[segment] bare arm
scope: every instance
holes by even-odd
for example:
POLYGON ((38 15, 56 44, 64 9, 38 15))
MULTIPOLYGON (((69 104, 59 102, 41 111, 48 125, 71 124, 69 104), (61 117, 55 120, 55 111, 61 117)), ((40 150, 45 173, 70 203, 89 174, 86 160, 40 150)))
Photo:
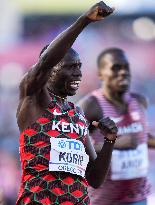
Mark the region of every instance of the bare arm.
MULTIPOLYGON (((104 143, 104 144, 100 150, 97 156, 95 149, 93 155, 91 152, 91 155, 95 157, 93 158, 95 159, 91 158, 86 171, 86 178, 90 186, 94 187, 92 188, 97 188, 102 184, 105 179, 108 172, 108 171, 110 164, 113 148, 114 144, 106 143, 104 143)), ((95 147, 91 148, 94 149, 94 148, 95 147)), ((91 146, 93 146, 92 144, 91 146)), ((90 154, 89 155, 90 157, 90 154)))
POLYGON ((136 149, 136 148, 138 145, 138 141, 136 135, 135 137, 128 135, 125 136, 123 137, 124 136, 118 137, 117 141, 114 146, 114 149, 122 150, 135 149, 136 149))
POLYGON ((86 97, 84 101, 79 101, 78 105, 81 105, 85 112, 87 118, 94 128, 98 130, 98 127, 103 135, 103 142, 105 143, 100 144, 100 148, 96 154, 96 147, 94 147, 91 141, 90 136, 87 136, 86 145, 86 151, 89 156, 90 161, 89 161, 86 172, 86 178, 90 186, 94 187, 92 188, 97 188, 102 184, 105 179, 106 175, 107 175, 110 164, 112 153, 117 132, 117 128, 114 122, 108 118, 102 118, 103 122, 102 126, 99 126, 99 124, 93 121, 93 117, 95 120, 100 122, 100 120, 98 120, 99 116, 100 115, 96 116, 96 111, 95 113, 94 109, 97 111, 98 108, 94 102, 94 97, 86 97), (106 137, 109 139, 113 140, 113 143, 111 143, 104 141, 104 137, 106 137), (111 132, 114 128, 114 134, 111 134, 111 132), (106 126, 108 128, 108 132, 106 128, 106 126))
POLYGON ((97 100, 94 96, 86 96, 77 103, 82 109, 87 120, 88 120, 89 124, 90 124, 89 129, 90 135, 95 128, 96 130, 96 127, 92 125, 93 120, 94 121, 98 121, 102 118, 103 118, 102 110, 101 109, 99 104, 97 100))
MULTIPOLYGON (((136 149, 137 145, 138 147, 138 143, 137 139, 132 136, 129 135, 124 137, 122 136, 123 137, 118 137, 115 143, 113 148, 119 150, 123 150, 136 149)), ((94 146, 95 147, 95 151, 98 153, 101 151, 103 144, 104 143, 100 143, 94 146)))
POLYGON ((67 51, 72 45, 76 39, 77 37, 81 32, 88 24, 89 23, 88 19, 84 18, 85 17, 80 17, 79 19, 66 30, 62 33, 53 41, 52 41, 48 47, 41 56, 38 61, 29 72, 27 78, 27 95, 31 95, 42 88, 46 83, 49 77, 52 68, 63 58, 67 51))
MULTIPOLYGON (((132 96, 136 98, 140 104, 141 105, 142 105, 144 109, 147 109, 149 104, 148 101, 148 99, 142 95, 137 94, 133 93, 132 96)), ((149 133, 148 132, 147 138, 148 136, 148 147, 151 148, 155 148, 155 136, 153 134, 149 133)))
POLYGON ((37 91, 38 91, 43 88, 43 87, 46 83, 49 77, 50 71, 51 73, 51 68, 55 66, 64 56, 68 50, 71 47, 78 36, 87 25, 92 22, 98 21, 103 19, 103 17, 110 15, 113 11, 110 7, 106 6, 103 2, 99 2, 101 3, 96 4, 89 10, 85 13, 74 23, 67 29, 63 32, 53 41, 50 44, 43 54, 42 54, 37 63, 33 66, 32 70, 28 73, 26 83, 26 95, 31 95, 37 91))
POLYGON ((103 182, 107 174, 110 164, 112 153, 113 148, 117 133, 117 128, 114 122, 108 118, 105 118, 101 120, 100 119, 99 123, 95 122, 93 122, 95 126, 99 128, 108 141, 105 140, 101 150, 97 155, 92 144, 89 135, 87 138, 87 142, 86 140, 87 145, 87 149, 86 150, 90 158, 90 159, 86 172, 86 178, 89 184, 94 188, 98 188, 103 182))
POLYGON ((155 148, 155 136, 151 135, 153 134, 148 133, 148 147, 151 148, 155 148))

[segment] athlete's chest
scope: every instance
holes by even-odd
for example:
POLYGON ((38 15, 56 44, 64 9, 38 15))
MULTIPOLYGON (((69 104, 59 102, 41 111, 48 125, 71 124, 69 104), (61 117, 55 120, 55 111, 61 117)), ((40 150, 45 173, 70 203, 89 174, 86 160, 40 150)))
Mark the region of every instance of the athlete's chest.
POLYGON ((126 112, 122 113, 119 112, 116 108, 116 107, 106 104, 106 110, 105 108, 104 113, 107 117, 108 116, 117 124, 118 128, 118 135, 131 134, 139 134, 143 132, 145 128, 145 114, 143 110, 141 108, 136 101, 132 101, 128 103, 128 106, 126 112))
POLYGON ((59 138, 76 139, 80 141, 85 144, 85 140, 86 136, 88 133, 88 126, 87 122, 84 117, 78 109, 71 103, 70 104, 70 109, 66 111, 66 110, 63 109, 61 105, 53 101, 51 101, 48 107, 42 115, 23 132, 25 141, 26 145, 30 139, 31 143, 31 144, 41 141, 41 143, 39 143, 43 146, 46 145, 50 143, 50 137, 59 138))
MULTIPOLYGON (((77 109, 74 105, 70 103, 69 108, 69 110, 64 110, 64 105, 63 107, 58 104, 53 103, 51 102, 48 108, 44 114, 43 117, 43 119, 47 119, 47 123, 43 126, 43 132, 50 132, 52 135, 56 133, 62 136, 66 136, 67 138, 71 138, 78 139, 78 138, 86 136, 88 131, 88 127, 87 122, 81 112, 77 110, 77 109)), ((40 119, 39 121, 41 122, 42 120, 40 119)))

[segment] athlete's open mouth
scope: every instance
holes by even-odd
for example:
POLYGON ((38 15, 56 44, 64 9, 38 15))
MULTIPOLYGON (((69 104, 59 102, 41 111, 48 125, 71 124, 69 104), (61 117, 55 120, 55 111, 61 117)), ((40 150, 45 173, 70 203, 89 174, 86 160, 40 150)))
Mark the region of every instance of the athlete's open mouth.
POLYGON ((77 90, 79 87, 81 81, 71 81, 69 84, 69 85, 72 89, 77 90))

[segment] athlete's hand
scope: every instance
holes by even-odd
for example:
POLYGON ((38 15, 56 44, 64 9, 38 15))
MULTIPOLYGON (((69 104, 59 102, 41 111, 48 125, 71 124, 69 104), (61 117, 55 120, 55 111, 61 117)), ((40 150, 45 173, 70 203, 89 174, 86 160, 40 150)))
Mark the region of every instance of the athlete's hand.
POLYGON ((87 12, 83 15, 91 21, 93 22, 95 21, 99 21, 103 19, 113 13, 114 9, 115 8, 111 8, 108 6, 102 1, 100 1, 100 2, 96 4, 87 11, 87 12))
POLYGON ((104 136, 110 140, 115 140, 117 137, 118 128, 117 127, 113 120, 112 120, 108 117, 104 118, 102 118, 102 119, 98 121, 100 122, 93 121, 92 123, 95 127, 99 128, 101 132, 104 136))

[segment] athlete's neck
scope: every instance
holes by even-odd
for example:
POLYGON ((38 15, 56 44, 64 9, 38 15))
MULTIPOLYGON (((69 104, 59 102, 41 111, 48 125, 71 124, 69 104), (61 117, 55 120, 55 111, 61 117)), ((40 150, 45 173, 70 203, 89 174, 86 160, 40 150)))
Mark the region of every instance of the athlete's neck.
POLYGON ((62 95, 58 92, 55 91, 57 90, 51 89, 48 88, 48 91, 51 97, 54 97, 59 101, 63 102, 67 100, 67 96, 62 95))
POLYGON ((119 106, 126 105, 126 101, 124 100, 125 92, 117 92, 113 91, 105 86, 102 86, 102 93, 106 98, 107 99, 112 103, 116 105, 117 106, 119 106))

